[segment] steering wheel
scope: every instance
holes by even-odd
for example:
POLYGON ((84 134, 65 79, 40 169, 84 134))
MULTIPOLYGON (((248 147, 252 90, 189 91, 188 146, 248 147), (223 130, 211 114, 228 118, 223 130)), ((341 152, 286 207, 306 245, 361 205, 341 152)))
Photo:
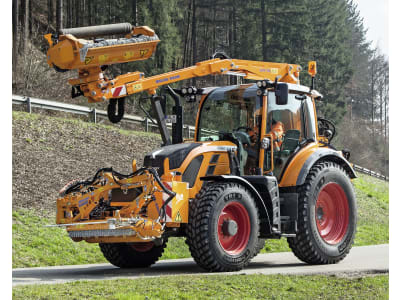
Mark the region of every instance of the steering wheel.
POLYGON ((328 143, 330 143, 332 139, 336 136, 336 130, 335 126, 332 121, 322 118, 319 117, 317 120, 318 124, 318 134, 324 136, 325 136, 325 134, 329 129, 331 132, 332 133, 328 136, 326 136, 328 139, 328 143))

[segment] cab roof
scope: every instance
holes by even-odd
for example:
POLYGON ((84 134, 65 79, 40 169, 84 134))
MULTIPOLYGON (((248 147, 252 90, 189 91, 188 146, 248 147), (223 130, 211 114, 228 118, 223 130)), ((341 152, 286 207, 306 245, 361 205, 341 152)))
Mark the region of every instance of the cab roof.
MULTIPOLYGON (((245 98, 254 96, 258 88, 256 83, 248 83, 250 84, 235 85, 219 87, 213 87, 203 88, 203 94, 212 94, 213 100, 220 100, 224 99, 225 93, 230 91, 237 90, 243 90, 242 96, 245 98)), ((310 87, 298 84, 287 83, 290 91, 302 92, 303 93, 310 94, 314 96, 322 98, 322 94, 315 90, 310 90, 310 87)))

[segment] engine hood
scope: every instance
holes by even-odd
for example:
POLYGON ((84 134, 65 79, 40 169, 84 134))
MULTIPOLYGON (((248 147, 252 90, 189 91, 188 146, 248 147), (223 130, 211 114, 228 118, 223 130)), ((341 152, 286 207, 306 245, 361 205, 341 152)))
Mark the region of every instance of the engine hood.
POLYGON ((226 152, 232 149, 236 151, 236 145, 230 142, 226 141, 217 141, 213 142, 197 142, 177 144, 165 146, 157 149, 147 154, 144 158, 144 167, 153 167, 158 168, 157 171, 160 176, 164 173, 164 161, 167 157, 169 160, 169 167, 171 170, 179 168, 187 157, 192 151, 198 153, 198 154, 206 152, 226 152))

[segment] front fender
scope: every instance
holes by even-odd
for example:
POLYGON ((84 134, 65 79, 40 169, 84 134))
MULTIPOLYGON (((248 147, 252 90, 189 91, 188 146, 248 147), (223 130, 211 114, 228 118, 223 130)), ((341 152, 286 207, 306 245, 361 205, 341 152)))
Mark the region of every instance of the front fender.
POLYGON ((226 182, 232 182, 240 184, 247 188, 250 192, 254 198, 260 215, 260 230, 262 236, 272 234, 271 219, 264 201, 265 201, 260 194, 256 189, 250 182, 243 178, 238 176, 232 175, 219 175, 215 176, 209 176, 199 178, 203 181, 226 182))

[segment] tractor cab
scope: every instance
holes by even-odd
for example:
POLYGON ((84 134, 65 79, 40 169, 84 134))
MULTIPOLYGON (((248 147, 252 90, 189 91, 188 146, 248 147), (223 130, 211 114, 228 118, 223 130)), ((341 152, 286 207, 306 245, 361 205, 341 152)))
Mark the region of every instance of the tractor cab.
POLYGON ((215 89, 206 96, 200 104, 195 138, 197 142, 214 141, 229 141, 235 143, 238 148, 238 156, 241 175, 271 175, 271 173, 279 179, 284 167, 297 151, 308 141, 316 141, 316 120, 314 112, 314 104, 309 92, 309 88, 301 85, 287 84, 287 95, 284 102, 275 87, 261 88, 256 84, 245 84, 247 85, 222 87, 215 89))

